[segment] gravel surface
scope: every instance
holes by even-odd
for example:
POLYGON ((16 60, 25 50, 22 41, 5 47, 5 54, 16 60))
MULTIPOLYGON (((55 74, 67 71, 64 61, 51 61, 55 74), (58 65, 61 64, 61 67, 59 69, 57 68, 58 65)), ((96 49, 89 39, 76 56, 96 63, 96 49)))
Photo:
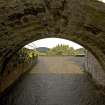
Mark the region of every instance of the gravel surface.
POLYGON ((79 62, 78 60, 68 57, 39 57, 39 59, 37 65, 29 72, 22 77, 9 89, 8 90, 0 99, 0 105, 105 105, 105 96, 104 96, 97 90, 89 79, 87 75, 82 71, 80 66, 75 62, 79 62))

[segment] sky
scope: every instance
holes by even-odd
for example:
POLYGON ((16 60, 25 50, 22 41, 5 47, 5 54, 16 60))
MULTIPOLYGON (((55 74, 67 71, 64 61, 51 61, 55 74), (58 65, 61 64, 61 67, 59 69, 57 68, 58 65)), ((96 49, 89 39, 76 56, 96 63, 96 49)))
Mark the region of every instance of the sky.
POLYGON ((105 3, 105 0, 97 0, 103 2, 105 3))
POLYGON ((58 45, 59 44, 69 45, 69 47, 74 47, 72 48, 77 49, 83 47, 71 41, 63 39, 57 38, 44 38, 46 39, 41 39, 33 42, 25 46, 27 48, 31 49, 39 47, 45 47, 52 48, 58 45))

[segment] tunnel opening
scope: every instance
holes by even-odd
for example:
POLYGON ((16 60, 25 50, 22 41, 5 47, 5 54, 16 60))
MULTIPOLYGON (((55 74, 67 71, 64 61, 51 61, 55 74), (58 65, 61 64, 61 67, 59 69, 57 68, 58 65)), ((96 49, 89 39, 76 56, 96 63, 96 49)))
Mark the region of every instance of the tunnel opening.
MULTIPOLYGON (((85 63, 83 59, 82 62, 82 63, 79 64, 79 57, 81 59, 86 58, 84 57, 86 52, 85 48, 84 48, 81 46, 71 41, 65 39, 57 38, 43 38, 45 39, 41 39, 28 44, 29 45, 24 46, 25 48, 32 49, 37 53, 39 59, 40 56, 43 60, 45 57, 51 58, 50 57, 52 58, 52 61, 54 56, 56 58, 57 56, 59 60, 60 56, 62 58, 66 56, 67 57, 72 56, 70 57, 74 57, 74 61, 76 64, 76 58, 75 60, 76 56, 78 58, 77 63, 78 61, 78 65, 82 66, 80 67, 83 68, 84 64, 83 65, 83 61, 85 63)), ((52 72, 53 74, 53 71, 52 72)))
MULTIPOLYGON (((97 83, 101 85, 104 85, 104 79, 103 78, 104 78, 104 71, 101 65, 100 64, 95 56, 93 56, 93 53, 91 51, 87 50, 87 47, 85 47, 84 45, 82 46, 77 44, 73 42, 71 42, 71 45, 73 45, 73 47, 72 46, 70 47, 70 40, 67 40, 67 39, 55 38, 53 37, 53 38, 44 38, 44 39, 40 39, 35 41, 35 42, 32 42, 33 39, 31 41, 31 43, 28 42, 28 43, 26 42, 27 44, 25 45, 23 44, 22 49, 20 48, 17 50, 17 52, 15 52, 15 54, 12 55, 12 57, 8 61, 6 61, 5 69, 3 74, 5 76, 7 75, 8 76, 8 74, 10 74, 12 72, 12 70, 18 68, 18 69, 21 69, 22 68, 22 65, 21 65, 23 63, 23 68, 25 68, 25 66, 26 66, 26 68, 28 67, 26 65, 29 65, 29 63, 32 63, 31 65, 35 63, 33 63, 34 60, 33 59, 35 59, 35 62, 37 62, 36 59, 38 56, 59 56, 60 55, 60 56, 68 56, 69 57, 69 56, 73 56, 70 59, 68 59, 69 60, 71 59, 73 62, 77 63, 77 65, 79 65, 79 67, 86 71, 87 72, 93 77, 94 80, 96 81, 97 83), (44 49, 47 49, 47 52, 42 53, 43 52, 37 51, 38 50, 37 45, 35 45, 39 43, 40 46, 42 46, 42 49, 43 49, 43 44, 47 44, 47 46, 50 46, 51 47, 50 45, 52 44, 54 48, 47 48, 47 47, 46 48, 44 47, 44 49), (66 42, 64 42, 64 45, 62 44, 62 40, 66 42), (20 68, 17 65, 20 65, 21 66, 20 68), (101 83, 100 80, 103 80, 101 83), (77 48, 73 48, 73 47, 77 47, 77 48), (48 43, 47 40, 49 40, 48 43), (54 45, 57 45, 54 47, 54 45), (83 48, 83 46, 86 48, 83 48), (32 59, 32 62, 31 62, 31 59, 32 59), (24 63, 26 63, 24 66, 24 63), (58 43, 58 45, 56 43, 58 43), (79 49, 77 49, 78 47, 79 49), (31 49, 30 51, 29 49, 31 49), (19 52, 18 54, 17 52, 19 52), (55 54, 54 52, 56 52, 55 54), (80 51, 77 51, 80 50, 80 51), (43 42, 43 41, 45 41, 43 42), (44 42, 46 42, 44 43, 44 42), (65 48, 67 48, 65 49, 65 48), (72 50, 70 51, 70 50, 72 50), (57 52, 57 51, 59 51, 57 52), (27 52, 29 52, 27 53, 27 52), (30 53, 28 54, 28 53, 30 53), (15 57, 14 56, 15 55, 15 57), (80 56, 78 57, 78 56, 80 56), (75 59, 75 58, 77 58, 75 59), (81 60, 81 59, 83 59, 81 60), (8 68, 10 68, 8 69, 8 68), (50 39, 51 39, 51 40, 50 39), (53 40, 52 39, 53 39, 53 40), (51 40, 52 40, 52 41, 51 40), (42 43, 41 43, 42 42, 42 43), (59 42, 59 43, 58 42, 59 42), (40 44, 41 44, 41 45, 40 44), (68 46, 69 45, 69 46, 68 46), (37 50, 36 50, 37 49, 37 50), (68 49, 69 49, 69 50, 68 49), (76 50, 77 49, 77 50, 76 50), (81 52, 82 51, 82 52, 81 52), (72 53, 71 53, 72 52, 72 53), (73 58, 74 57, 74 58, 73 58), (78 58, 78 59, 77 59, 78 58), (73 60, 74 59, 74 60, 73 60), (9 62, 10 61, 10 62, 9 62), (7 62, 8 62, 8 63, 7 62), (28 64, 27 63, 28 63, 28 64), (6 69, 7 69, 7 70, 6 69), (96 72, 96 73, 95 73, 96 72)), ((75 42, 77 42, 77 40, 75 42)), ((22 72, 24 72, 24 70, 22 72)), ((54 72, 52 71, 52 73, 54 72)), ((59 73, 61 72, 59 71, 59 73)), ((39 49, 40 50, 40 48, 39 49)), ((67 73, 65 72, 65 73, 67 73)), ((46 46, 46 45, 45 45, 46 46)), ((63 65, 63 64, 62 65, 63 65)), ((56 72, 56 71, 55 71, 56 72)))
MULTIPOLYGON (((8 66, 9 61, 12 63, 18 62, 18 63, 20 62, 21 63, 23 59, 23 62, 26 62, 24 61, 32 58, 33 57, 34 59, 34 56, 82 56, 80 57, 85 56, 86 50, 85 52, 85 48, 84 48, 78 44, 75 43, 66 39, 56 38, 43 38, 45 39, 41 39, 34 42, 32 42, 24 46, 16 52, 12 56, 6 63, 8 66), (38 48, 36 44, 36 43, 38 44, 39 42, 39 46, 41 43, 42 48, 41 46, 42 50, 45 49, 48 51, 46 52, 37 51, 40 50, 40 46, 38 50, 38 48), (47 45, 48 47, 44 47, 43 43, 44 44, 47 45), (54 47, 52 48, 48 48, 51 47, 52 45, 54 47), (19 59, 21 61, 18 61, 18 57, 19 59), (70 44, 71 42, 71 46, 70 48, 70 44), (13 57, 15 56, 16 58, 13 57), (80 49, 80 53, 79 51, 80 49), (29 56, 28 54, 29 52, 29 56), (26 60, 25 58, 26 56, 26 60), (12 62, 11 61, 12 58, 12 62), (54 53, 55 52, 57 53, 54 53)), ((16 65, 17 64, 12 65, 15 67, 16 65)), ((5 66, 6 68, 6 65, 5 66)))
MULTIPOLYGON (((51 37, 48 38, 56 38, 60 39, 58 38, 63 39, 65 39, 66 40, 75 42, 82 47, 83 47, 92 54, 95 58, 96 60, 97 58, 97 60, 100 64, 104 71, 104 69, 103 65, 102 60, 100 62, 100 58, 103 59, 100 57, 98 57, 96 52, 98 52, 97 48, 96 47, 97 46, 92 45, 92 46, 87 44, 89 43, 87 41, 89 41, 84 38, 82 40, 79 38, 73 36, 72 38, 72 34, 70 38, 62 36, 64 37, 62 37, 60 33, 60 35, 58 34, 59 37, 56 37, 56 35, 51 35, 51 37), (93 49, 94 46, 96 48, 93 49), (81 41, 84 40, 84 42, 81 41), (85 42, 86 41, 86 44, 85 42)), ((1 75, 4 71, 6 66, 11 59, 16 53, 17 52, 23 47, 28 44, 34 41, 36 38, 35 39, 33 38, 31 39, 27 40, 29 39, 27 39, 23 42, 18 45, 20 46, 17 46, 16 51, 15 49, 12 53, 11 49, 5 57, 4 56, 5 59, 3 63, 3 67, 1 73, 1 75)), ((46 39, 47 38, 49 37, 46 37, 47 35, 50 36, 49 34, 45 34, 44 38, 46 39)), ((43 39, 43 35, 42 37, 41 35, 42 38, 39 38, 35 41, 39 40, 42 40, 43 39)), ((101 53, 100 56, 102 56, 101 53)))
MULTIPOLYGON (((82 55, 81 54, 79 55, 77 51, 73 48, 71 46, 71 50, 73 50, 73 54, 69 54, 70 52, 70 50, 68 54, 63 54, 62 51, 58 52, 58 54, 52 54, 53 57, 55 55, 59 56, 60 55, 64 56, 64 55, 68 56, 85 56, 86 61, 85 63, 85 59, 83 62, 82 60, 82 63, 83 64, 79 64, 82 68, 87 70, 92 76, 92 77, 96 77, 94 79, 100 83, 102 85, 104 85, 104 69, 101 67, 103 67, 99 61, 96 55, 95 54, 94 50, 89 46, 86 44, 85 46, 85 43, 81 43, 81 41, 79 41, 76 37, 76 40, 73 36, 73 40, 72 37, 68 41, 68 38, 64 38, 60 36, 60 37, 50 37, 48 38, 48 37, 41 39, 37 38, 39 39, 35 41, 36 42, 43 40, 49 38, 47 39, 53 39, 55 38, 55 40, 57 39, 66 40, 67 42, 65 42, 65 46, 61 43, 60 43, 61 45, 58 44, 55 48, 56 50, 56 47, 60 47, 63 48, 61 47, 66 47, 70 49, 69 46, 66 46, 68 42, 69 41, 72 39, 72 41, 76 42, 75 45, 76 47, 77 45, 80 49, 80 51, 82 47, 83 48, 82 51, 82 55), (99 81, 102 80, 102 82, 99 81), (79 44, 76 44, 77 43, 79 44), (76 54, 77 52, 77 55, 76 54)), ((35 53, 33 53, 37 48, 35 47, 38 47, 34 44, 34 37, 33 39, 25 41, 26 42, 21 43, 18 49, 16 49, 16 51, 10 56, 8 56, 4 64, 4 66, 3 75, 7 75, 11 73, 10 72, 14 69, 14 66, 16 69, 17 64, 14 62, 17 62, 19 64, 27 62, 27 60, 36 58, 36 56, 43 54, 47 55, 47 56, 51 55, 51 54, 47 54, 50 53, 52 52, 50 50, 54 53, 54 52, 51 48, 49 51, 48 53, 42 53, 38 54, 39 52, 37 51, 35 55, 35 53), (22 47, 23 49, 19 52, 21 53, 20 55, 17 53, 22 47), (32 51, 26 51, 28 50, 24 48, 26 48, 34 50, 32 51), (30 55, 26 54, 28 53, 26 52, 32 52, 30 55), (6 71, 6 69, 7 69, 9 68, 11 69, 6 71), (21 59, 18 62, 18 58, 21 59), (15 56, 17 58, 14 58, 14 54, 15 56), (21 57, 24 56, 23 58, 21 57), (10 68, 13 67, 12 69, 10 68), (22 54, 23 52, 23 56, 22 54), (31 55, 31 57, 28 56, 30 56, 31 55), (20 56, 20 58, 18 57, 20 56), (26 56, 26 60, 25 58, 26 56)), ((51 42, 47 42, 46 44, 50 45, 51 42)), ((81 62, 81 61, 79 60, 77 60, 78 63, 81 62)), ((53 41, 52 45, 54 45, 54 39, 53 41)), ((76 60, 73 61, 76 62, 76 60)), ((48 47, 47 49, 49 49, 48 47)), ((73 42, 72 43, 73 45, 73 42)), ((28 62, 29 64, 29 61, 28 62)))
MULTIPOLYGON (((96 51, 94 49, 91 49, 91 46, 89 46, 86 44, 85 43, 81 43, 81 41, 80 40, 78 40, 79 38, 77 38, 75 39, 75 37, 73 37, 73 40, 72 37, 69 39, 69 38, 64 38, 64 39, 69 41, 71 40, 71 41, 73 41, 79 44, 78 46, 82 48, 83 47, 96 59, 97 62, 99 62, 99 64, 104 72, 104 68, 103 68, 103 65, 101 64, 100 60, 97 58, 97 55, 95 55, 96 54, 96 51), (80 45, 80 46, 79 45, 80 45)), ((4 63, 4 68, 2 69, 2 71, 5 71, 5 68, 8 63, 8 64, 11 59, 16 54, 16 52, 18 52, 22 47, 26 47, 27 48, 26 46, 28 46, 29 49, 29 46, 32 47, 33 45, 32 44, 35 44, 33 42, 34 41, 34 38, 30 40, 25 40, 25 42, 22 43, 20 43, 20 46, 19 45, 15 52, 13 52, 13 54, 7 57, 7 59, 6 58, 4 63), (30 43, 32 42, 32 44, 31 45, 29 44, 30 43), (4 69, 4 70, 3 69, 4 69)), ((59 38, 63 40, 63 37, 60 36, 60 37, 55 37, 55 39, 59 39, 59 38)), ((36 41, 39 41, 44 39, 39 39, 39 38, 36 41)), ((51 39, 54 38, 54 37, 50 37, 49 39, 51 38, 51 39)), ((34 45, 34 51, 36 49, 34 45)), ((48 37, 44 38, 47 39, 48 37)), ((56 36, 56 35, 53 35, 53 36, 56 36)), ((76 56, 75 53, 74 56, 76 56)), ((48 42, 50 44, 50 42, 48 42)), ((86 51, 84 51, 86 53, 86 51)), ((85 54, 83 55, 84 56, 85 54)), ((31 48, 31 49, 33 49, 31 48)), ((58 54, 58 55, 60 55, 58 54)), ((49 35, 48 35, 49 36, 49 35)), ((85 40, 84 40, 85 41, 85 40)), ((54 43, 53 43, 54 44, 54 43)), ((67 45, 67 44, 66 44, 67 45)), ((77 46, 77 45, 76 45, 77 46)), ((92 46, 93 47, 93 46, 92 46)), ((73 49, 74 50, 74 49, 73 49)), ((34 56, 34 55, 33 55, 34 56)), ((78 55, 77 55, 78 56, 78 55)), ((80 55, 79 55, 80 56, 80 55)), ((82 56, 82 55, 81 56, 82 56)))
MULTIPOLYGON (((23 47, 20 51, 21 58, 24 57, 24 54, 27 55, 26 51, 27 52, 28 52, 31 57, 33 61, 38 54, 39 61, 36 64, 32 62, 28 59, 29 64, 23 60, 28 60, 26 59, 20 59, 21 62, 18 62, 12 69, 12 70, 18 68, 17 70, 27 69, 27 65, 34 64, 31 69, 33 70, 28 70, 28 75, 21 75, 24 77, 22 77, 10 88, 4 96, 0 98, 1 105, 13 104, 17 103, 17 105, 29 104, 31 103, 35 104, 39 104, 39 105, 43 103, 47 105, 52 104, 65 104, 69 105, 70 103, 73 104, 83 104, 93 103, 97 104, 93 101, 92 102, 90 97, 92 97, 96 95, 92 90, 97 91, 97 87, 91 86, 90 78, 87 77, 87 74, 85 75, 86 72, 93 73, 97 67, 93 68, 93 65, 97 66, 95 65, 97 64, 91 64, 91 60, 94 61, 95 57, 81 46, 73 45, 77 47, 76 49, 82 49, 82 52, 76 53, 63 53, 63 54, 58 52, 58 53, 51 55, 53 53, 46 55, 38 52, 43 51, 41 50, 37 48, 45 48, 44 43, 41 42, 43 46, 37 47, 36 41, 35 41, 23 47), (83 58, 90 58, 85 60, 87 61, 85 62, 88 69, 84 72, 85 69, 83 64, 84 64, 85 59, 83 58), (30 99, 25 102, 21 100, 23 96, 28 99, 30 99), (17 65, 22 63, 26 63, 27 64, 21 67, 17 66, 17 65), (87 101, 89 102, 85 101, 84 97, 89 99, 87 101), (90 63, 90 68, 88 67, 89 65, 88 63, 90 63), (48 99, 46 99, 42 97, 46 97, 48 99), (18 98, 13 98, 14 96, 18 98), (33 90, 33 94, 31 93, 33 90), (86 97, 83 93, 85 93, 86 97), (26 66, 26 68, 23 67, 26 66), (71 92, 75 91, 74 92, 74 93, 71 92), (16 95, 19 94, 21 95, 16 95), (78 97, 77 99, 75 98, 78 97), (83 101, 80 100, 82 99, 83 101)), ((64 48, 64 51, 66 51, 65 47, 70 49, 71 50, 67 45, 67 39, 66 41, 66 45, 61 44, 63 43, 58 43, 58 45, 52 48, 64 48)), ((102 97, 99 93, 96 97, 98 101, 103 102, 105 101, 103 101, 98 99, 99 96, 102 97)), ((18 58, 17 60, 16 58, 14 62, 12 58, 12 63, 18 61, 18 58)), ((46 44, 50 46, 51 40, 46 44)), ((56 41, 53 40, 53 45, 56 41)), ((92 74, 96 80, 95 75, 92 74)), ((44 49, 44 51, 47 50, 49 49, 44 49)), ((11 70, 10 72, 6 72, 8 73, 12 72, 11 70)), ((7 67, 7 69, 9 68, 11 67, 7 67)), ((97 73, 96 76, 97 78, 97 73)))

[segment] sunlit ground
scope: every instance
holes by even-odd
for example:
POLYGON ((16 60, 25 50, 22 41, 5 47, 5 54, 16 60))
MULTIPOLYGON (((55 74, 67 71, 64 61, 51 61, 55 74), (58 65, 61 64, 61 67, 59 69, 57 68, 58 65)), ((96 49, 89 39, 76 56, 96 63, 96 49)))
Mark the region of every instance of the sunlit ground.
POLYGON ((30 73, 45 73, 49 74, 47 73, 56 74, 82 74, 83 72, 83 70, 81 70, 80 66, 77 64, 71 61, 69 61, 68 57, 39 57, 38 63, 37 64, 30 73))

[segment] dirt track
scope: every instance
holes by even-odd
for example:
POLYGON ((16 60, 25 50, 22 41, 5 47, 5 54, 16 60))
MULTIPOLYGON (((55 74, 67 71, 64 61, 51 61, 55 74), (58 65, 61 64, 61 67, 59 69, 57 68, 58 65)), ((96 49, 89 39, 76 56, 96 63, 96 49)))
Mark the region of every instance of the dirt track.
POLYGON ((78 62, 73 62, 76 61, 76 57, 74 61, 72 57, 39 57, 39 59, 37 65, 28 73, 23 77, 16 83, 14 85, 8 92, 7 94, 3 96, 0 100, 0 105, 105 105, 105 97, 102 96, 96 89, 92 84, 92 82, 88 80, 88 77, 81 69, 78 62))

